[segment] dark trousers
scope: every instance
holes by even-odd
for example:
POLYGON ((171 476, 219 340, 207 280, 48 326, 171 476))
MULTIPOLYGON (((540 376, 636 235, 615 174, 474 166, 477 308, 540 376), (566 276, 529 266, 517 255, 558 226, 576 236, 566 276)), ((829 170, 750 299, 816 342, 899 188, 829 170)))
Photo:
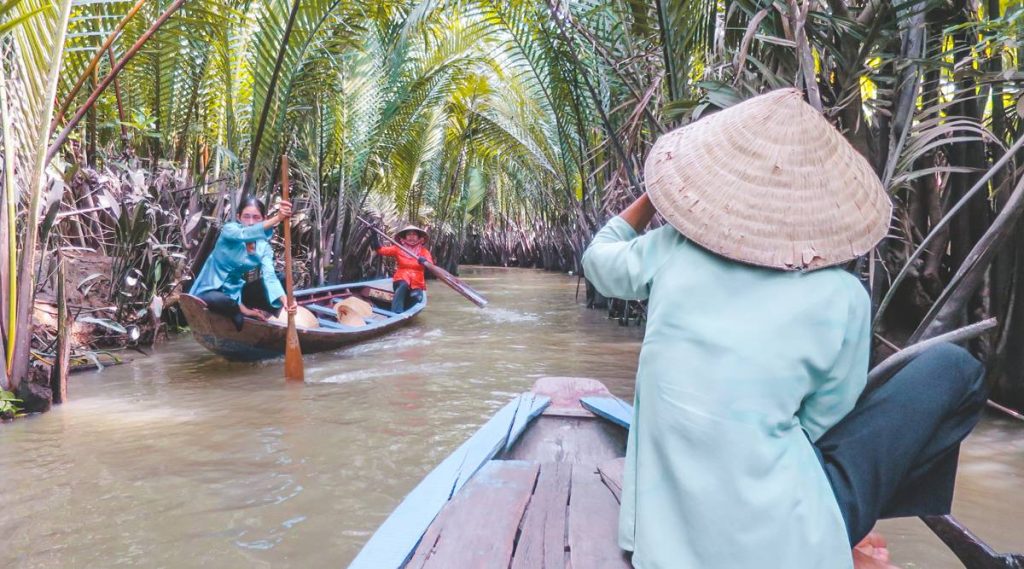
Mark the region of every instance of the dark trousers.
POLYGON ((815 445, 844 517, 851 545, 856 545, 869 533, 878 519, 912 516, 943 515, 950 513, 960 444, 979 421, 987 397, 983 366, 964 349, 950 344, 942 344, 922 353, 880 387, 864 394, 851 412, 818 440, 815 445))
POLYGON ((407 307, 419 303, 423 298, 421 290, 415 290, 411 289, 406 281, 402 280, 394 281, 394 294, 392 303, 391 312, 398 313, 404 312, 407 307))
MULTIPOLYGON (((226 316, 232 320, 237 330, 241 331, 244 320, 237 302, 219 289, 202 293, 199 298, 205 302, 208 309, 212 312, 226 316)), ((272 314, 276 314, 278 309, 273 308, 267 298, 266 288, 261 278, 248 282, 243 286, 241 298, 245 306, 266 311, 272 314)))

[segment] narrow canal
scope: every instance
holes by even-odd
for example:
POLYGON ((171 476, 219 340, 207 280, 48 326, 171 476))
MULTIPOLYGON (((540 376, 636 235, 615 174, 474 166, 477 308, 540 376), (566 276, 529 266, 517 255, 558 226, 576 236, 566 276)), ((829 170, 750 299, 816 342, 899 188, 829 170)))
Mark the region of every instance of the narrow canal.
MULTIPOLYGON (((464 268, 463 278, 492 302, 486 311, 478 309, 438 283, 431 283, 430 305, 415 324, 381 340, 306 358, 307 385, 292 388, 284 386, 280 361, 255 365, 226 363, 184 336, 159 345, 151 356, 120 366, 71 377, 70 402, 44 415, 0 426, 0 476, 8 490, 0 495, 0 567, 49 568, 136 566, 143 567, 343 567, 410 488, 503 404, 544 374, 601 378, 616 395, 629 399, 642 333, 635 327, 621 327, 574 301, 577 278, 531 270, 464 268)), ((999 550, 1024 550, 1024 426, 989 416, 965 445, 954 514, 999 550)), ((896 562, 904 567, 940 569, 961 567, 918 520, 883 523, 896 562)))

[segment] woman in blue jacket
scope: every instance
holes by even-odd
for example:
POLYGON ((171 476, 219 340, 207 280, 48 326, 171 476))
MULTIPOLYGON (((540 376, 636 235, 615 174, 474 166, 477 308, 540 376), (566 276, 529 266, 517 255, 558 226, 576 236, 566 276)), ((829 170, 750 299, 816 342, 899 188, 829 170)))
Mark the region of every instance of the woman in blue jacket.
MULTIPOLYGON (((278 212, 273 217, 266 218, 266 205, 254 196, 242 200, 237 211, 238 222, 227 223, 222 229, 214 249, 196 278, 190 292, 204 301, 209 309, 232 319, 237 329, 241 330, 244 316, 264 321, 272 314, 278 314, 286 302, 285 292, 275 271, 272 247, 269 242, 275 227, 293 214, 290 201, 280 201, 278 212)), ((296 306, 293 302, 288 311, 294 313, 296 306)))

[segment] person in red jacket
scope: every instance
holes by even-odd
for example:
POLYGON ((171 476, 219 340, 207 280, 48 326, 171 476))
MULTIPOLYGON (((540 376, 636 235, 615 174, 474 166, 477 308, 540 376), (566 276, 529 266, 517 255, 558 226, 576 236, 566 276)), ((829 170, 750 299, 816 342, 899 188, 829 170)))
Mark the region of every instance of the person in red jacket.
POLYGON ((425 230, 413 225, 408 225, 396 233, 395 239, 411 252, 415 253, 416 257, 411 257, 398 246, 381 246, 377 234, 373 232, 372 245, 377 253, 383 256, 396 257, 397 267, 393 276, 394 288, 394 297, 392 303, 392 312, 399 313, 404 311, 407 306, 415 305, 423 299, 423 293, 426 289, 424 274, 424 263, 428 262, 433 263, 432 256, 425 246, 428 236, 425 230))

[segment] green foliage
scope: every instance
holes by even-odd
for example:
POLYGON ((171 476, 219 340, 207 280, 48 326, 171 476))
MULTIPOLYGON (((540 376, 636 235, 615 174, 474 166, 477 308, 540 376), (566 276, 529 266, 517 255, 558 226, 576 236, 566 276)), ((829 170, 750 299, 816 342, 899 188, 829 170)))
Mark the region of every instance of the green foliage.
MULTIPOLYGON (((516 249, 563 265, 576 262, 591 232, 642 190, 642 161, 659 134, 770 89, 797 85, 873 164, 898 204, 893 234, 873 272, 872 294, 884 310, 900 291, 881 275, 918 275, 913 251, 1023 128, 1012 108, 1020 92, 1017 66, 1021 11, 1017 4, 985 3, 982 10, 956 9, 934 0, 905 3, 711 0, 468 0, 349 2, 328 0, 191 0, 148 41, 92 109, 94 130, 84 120, 72 139, 99 148, 99 157, 127 157, 125 170, 177 169, 192 181, 223 180, 216 190, 200 183, 192 194, 169 194, 188 184, 128 184, 113 196, 125 206, 109 213, 113 242, 100 245, 116 256, 114 281, 138 271, 146 292, 125 299, 119 317, 140 313, 153 296, 177 283, 176 262, 203 213, 216 220, 226 215, 218 194, 234 198, 243 184, 265 197, 274 195, 280 154, 292 157, 294 191, 302 214, 294 224, 312 276, 322 280, 365 258, 365 236, 352 214, 368 208, 391 225, 410 220, 429 224, 446 255, 458 259, 471 236, 494 235, 494 243, 472 243, 480 252, 516 249)), ((0 5, 0 32, 10 29, 23 69, 9 76, 8 89, 27 87, 24 107, 32 111, 4 125, 18 141, 20 164, 46 143, 39 120, 52 99, 62 100, 133 2, 100 0, 73 4, 65 39, 57 41, 60 15, 35 0, 12 1, 0 5), (55 98, 44 93, 51 61, 55 42, 63 45, 64 63, 55 98)), ((913 294, 923 312, 964 260, 970 248, 1018 175, 1013 164, 985 188, 994 205, 961 223, 955 247, 944 241, 925 263, 931 289, 913 294)), ((138 39, 163 8, 147 3, 113 44, 113 60, 138 39)), ((42 213, 42 168, 20 168, 36 175, 30 216, 42 213)), ((1003 277, 1001 309, 1021 305, 1005 293, 1017 278, 1003 277)), ((112 68, 110 56, 99 58, 100 77, 112 68)), ((88 87, 72 99, 72 110, 84 102, 88 87)), ((73 169, 81 153, 64 155, 73 169)), ((64 206, 79 208, 77 195, 64 206)))
POLYGON ((21 414, 22 409, 18 404, 22 402, 20 399, 16 398, 13 393, 0 389, 0 418, 12 418, 21 414))

